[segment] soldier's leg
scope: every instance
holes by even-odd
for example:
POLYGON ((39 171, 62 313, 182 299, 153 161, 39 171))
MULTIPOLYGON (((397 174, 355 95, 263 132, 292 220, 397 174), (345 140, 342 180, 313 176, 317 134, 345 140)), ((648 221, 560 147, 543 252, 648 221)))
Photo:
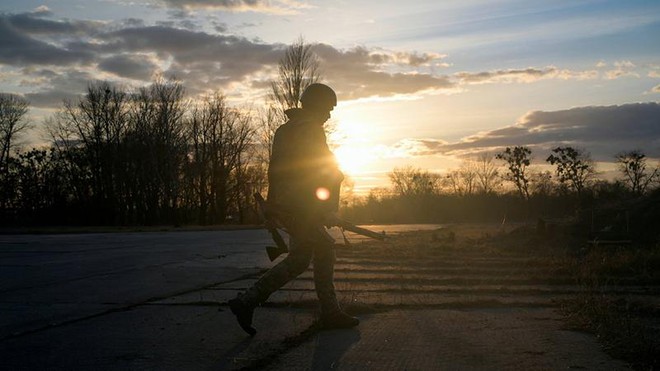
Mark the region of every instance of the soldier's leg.
POLYGON ((271 294, 299 275, 307 269, 311 260, 313 254, 313 250, 308 244, 300 243, 298 238, 292 238, 288 255, 281 261, 262 275, 256 283, 240 296, 241 301, 250 306, 256 306, 266 301, 271 294))
POLYGON ((316 242, 314 249, 314 278, 315 288, 319 301, 322 316, 329 315, 340 311, 335 291, 334 282, 334 267, 336 258, 333 246, 325 241, 321 240, 316 242))
POLYGON ((317 242, 314 248, 314 279, 316 292, 319 299, 321 310, 321 323, 326 329, 341 328, 348 328, 353 327, 359 324, 359 320, 343 312, 338 303, 335 291, 334 282, 334 266, 336 261, 336 257, 333 244, 329 243, 326 239, 320 238, 317 242))
POLYGON ((246 332, 252 336, 256 335, 256 329, 252 326, 253 314, 256 306, 266 301, 269 296, 275 291, 306 270, 309 265, 313 252, 309 245, 296 243, 296 239, 292 239, 289 254, 281 261, 269 270, 251 287, 228 302, 230 308, 232 312, 237 318, 239 324, 246 332))

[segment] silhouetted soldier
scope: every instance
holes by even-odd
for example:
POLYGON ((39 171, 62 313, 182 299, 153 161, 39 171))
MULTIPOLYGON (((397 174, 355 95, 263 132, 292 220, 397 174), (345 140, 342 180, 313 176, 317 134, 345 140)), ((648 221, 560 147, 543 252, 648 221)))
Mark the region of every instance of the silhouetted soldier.
POLYGON ((335 92, 327 85, 315 83, 306 88, 301 97, 302 108, 293 108, 285 112, 289 120, 276 131, 274 139, 268 174, 269 183, 268 204, 287 211, 291 217, 285 221, 290 237, 289 255, 268 271, 251 287, 228 303, 243 330, 253 336, 257 331, 251 326, 255 307, 264 302, 274 292, 306 270, 313 256, 315 290, 320 301, 321 323, 326 328, 346 328, 358 325, 359 320, 344 313, 337 302, 333 281, 335 255, 333 247, 334 241, 329 238, 324 226, 331 225, 338 207, 339 189, 343 176, 327 144, 323 126, 337 102, 335 92))

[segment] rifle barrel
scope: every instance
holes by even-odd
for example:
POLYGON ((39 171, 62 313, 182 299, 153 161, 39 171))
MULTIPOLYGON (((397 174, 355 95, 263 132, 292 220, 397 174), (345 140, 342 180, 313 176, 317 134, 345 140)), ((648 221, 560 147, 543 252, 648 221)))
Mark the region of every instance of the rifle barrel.
POLYGON ((386 237, 384 233, 380 233, 363 228, 355 225, 349 222, 341 221, 338 226, 348 231, 368 237, 379 240, 383 241, 386 237))

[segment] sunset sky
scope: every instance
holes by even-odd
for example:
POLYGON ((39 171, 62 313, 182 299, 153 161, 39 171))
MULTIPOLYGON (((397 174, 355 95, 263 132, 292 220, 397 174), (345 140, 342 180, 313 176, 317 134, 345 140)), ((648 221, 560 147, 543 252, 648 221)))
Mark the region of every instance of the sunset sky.
MULTIPOLYGON (((612 159, 619 151, 641 149, 656 162, 660 153, 660 1, 627 1, 431 0, 427 1, 183 0, 3 0, 0 6, 0 92, 23 94, 31 103, 30 115, 37 127, 66 99, 74 99, 95 79, 112 81, 127 86, 146 86, 156 73, 179 78, 192 98, 219 89, 237 106, 262 105, 283 50, 302 35, 320 58, 324 81, 337 91, 340 103, 332 115, 339 129, 333 137, 338 158, 358 190, 387 185, 387 174, 393 167, 410 165, 439 173, 458 166, 462 160, 483 152, 495 153, 507 146, 528 145, 539 164, 548 156, 550 147, 569 145, 589 151, 603 173, 613 169, 612 159)), ((32 137, 36 143, 40 135, 36 130, 32 137)))

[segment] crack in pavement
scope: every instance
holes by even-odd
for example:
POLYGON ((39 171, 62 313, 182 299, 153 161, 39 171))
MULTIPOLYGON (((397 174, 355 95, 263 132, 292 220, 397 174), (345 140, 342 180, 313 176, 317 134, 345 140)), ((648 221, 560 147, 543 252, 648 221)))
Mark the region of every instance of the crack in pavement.
POLYGON ((0 342, 18 338, 28 335, 45 331, 51 329, 77 323, 93 319, 110 314, 119 312, 128 311, 141 306, 150 304, 150 303, 167 299, 204 290, 214 286, 252 278, 261 274, 261 272, 254 272, 252 273, 247 273, 231 280, 216 282, 193 288, 179 291, 173 293, 150 298, 141 302, 128 304, 115 308, 111 308, 97 313, 52 323, 38 328, 15 332, 9 335, 0 338, 0 342))

